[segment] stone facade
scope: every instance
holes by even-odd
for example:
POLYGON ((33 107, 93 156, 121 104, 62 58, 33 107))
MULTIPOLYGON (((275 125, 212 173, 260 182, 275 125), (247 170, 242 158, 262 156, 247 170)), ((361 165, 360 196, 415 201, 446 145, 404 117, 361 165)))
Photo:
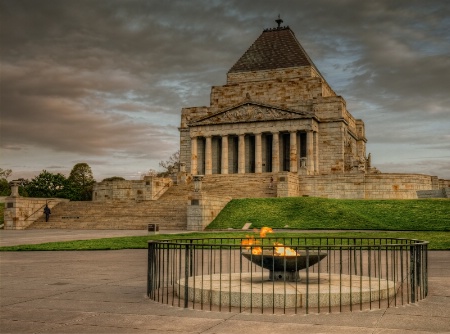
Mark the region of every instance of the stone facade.
POLYGON ((416 191, 436 189, 447 182, 430 176, 401 174, 383 174, 371 165, 371 157, 366 152, 366 142, 364 121, 354 118, 347 109, 344 98, 336 94, 323 77, 288 27, 279 27, 265 30, 261 35, 228 72, 226 85, 211 87, 210 106, 183 108, 181 112, 180 139, 180 159, 189 175, 205 175, 205 180, 215 175, 240 175, 263 174, 274 176, 277 181, 277 196, 314 196, 338 198, 417 198, 416 191))
MULTIPOLYGON (((182 121, 180 147, 180 158, 186 165, 188 171, 195 175, 200 174, 208 175, 215 174, 277 172, 288 171, 311 175, 323 173, 340 173, 357 168, 359 163, 366 160, 365 151, 364 122, 354 119, 346 109, 344 100, 338 96, 317 97, 301 102, 297 100, 287 104, 285 97, 286 91, 282 89, 283 84, 274 77, 252 87, 247 84, 240 90, 244 96, 236 96, 237 88, 233 86, 226 96, 215 100, 219 107, 229 102, 233 103, 240 98, 240 102, 230 107, 222 109, 212 105, 208 112, 203 108, 186 108, 182 110, 182 121), (266 92, 279 90, 283 93, 276 99, 264 99, 266 92), (279 98, 285 102, 275 104, 279 98), (306 162, 301 164, 302 159, 306 162)), ((300 94, 293 88, 305 89, 309 85, 298 77, 290 94, 300 94)), ((328 86, 322 78, 323 86, 328 86)), ((216 95, 213 88, 212 96, 216 95)))
POLYGON ((334 173, 343 173, 362 168, 367 169, 365 145, 366 141, 363 121, 354 118, 347 109, 345 100, 334 92, 304 51, 289 28, 277 28, 264 32, 254 44, 257 54, 266 52, 264 43, 281 43, 275 57, 279 58, 293 50, 298 54, 299 60, 287 60, 280 64, 285 68, 270 68, 271 61, 255 64, 245 58, 252 59, 250 48, 228 73, 226 85, 212 87, 209 107, 182 108, 180 135, 180 161, 186 164, 187 171, 194 175, 262 173, 292 172, 301 175, 316 175, 334 173))

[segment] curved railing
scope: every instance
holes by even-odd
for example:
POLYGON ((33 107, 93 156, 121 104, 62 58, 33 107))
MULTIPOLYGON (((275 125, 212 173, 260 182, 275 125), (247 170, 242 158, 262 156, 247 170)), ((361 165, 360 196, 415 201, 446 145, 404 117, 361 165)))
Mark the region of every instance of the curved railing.
POLYGON ((218 238, 183 238, 171 240, 148 241, 148 267, 147 294, 150 299, 169 305, 187 308, 235 312, 281 313, 288 314, 326 313, 393 307, 417 302, 428 295, 428 261, 427 250, 428 242, 411 239, 381 238, 342 238, 280 237, 254 238, 250 242, 245 238, 218 238), (280 244, 291 249, 294 253, 288 257, 278 253, 280 244))

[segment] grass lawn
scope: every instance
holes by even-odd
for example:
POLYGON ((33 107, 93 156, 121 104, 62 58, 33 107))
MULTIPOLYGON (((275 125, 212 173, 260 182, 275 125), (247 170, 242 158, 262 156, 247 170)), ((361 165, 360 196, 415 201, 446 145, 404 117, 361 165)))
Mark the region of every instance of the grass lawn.
MULTIPOLYGON (((0 247, 0 251, 45 251, 78 250, 108 250, 131 249, 143 249, 147 248, 148 240, 174 239, 181 238, 188 238, 235 237, 233 238, 245 237, 253 232, 226 232, 204 233, 194 233, 158 235, 108 238, 101 239, 46 243, 34 245, 22 245, 16 246, 0 247)), ((371 238, 404 238, 425 240, 430 242, 429 249, 434 250, 446 250, 450 249, 450 232, 350 232, 312 233, 284 232, 280 231, 270 235, 270 237, 311 237, 362 238, 366 237, 371 238)))
POLYGON ((243 233, 241 229, 246 222, 251 222, 254 229, 266 226, 279 230, 270 237, 299 236, 298 232, 287 232, 282 229, 313 230, 328 230, 321 233, 304 233, 300 235, 307 237, 337 237, 359 238, 363 237, 378 238, 403 238, 425 240, 430 242, 429 249, 436 250, 450 250, 450 200, 446 199, 418 200, 343 200, 306 197, 291 198, 240 199, 232 200, 208 227, 209 232, 130 237, 124 237, 48 243, 33 245, 25 245, 5 247, 0 247, 0 251, 42 251, 65 250, 105 250, 128 249, 146 249, 148 239, 171 239, 183 237, 190 238, 229 237, 244 237, 248 234, 254 234, 252 230, 243 233), (331 230, 354 230, 346 232, 331 230), (228 231, 231 227, 236 231, 228 231))
POLYGON ((328 199, 308 197, 292 197, 286 198, 236 199, 229 202, 216 218, 208 227, 208 229, 223 229, 230 228, 241 229, 246 222, 251 222, 253 227, 259 228, 265 226, 276 228, 305 229, 374 230, 419 231, 450 231, 450 199, 402 200, 354 200, 328 199))

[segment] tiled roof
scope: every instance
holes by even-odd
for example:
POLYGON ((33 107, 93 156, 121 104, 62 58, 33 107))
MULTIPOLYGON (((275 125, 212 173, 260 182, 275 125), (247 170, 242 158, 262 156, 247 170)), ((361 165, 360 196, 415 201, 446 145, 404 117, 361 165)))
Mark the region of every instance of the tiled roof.
POLYGON ((298 41, 292 31, 289 27, 280 27, 282 28, 266 29, 235 64, 228 73, 237 72, 241 72, 265 70, 304 66, 315 66, 298 41))

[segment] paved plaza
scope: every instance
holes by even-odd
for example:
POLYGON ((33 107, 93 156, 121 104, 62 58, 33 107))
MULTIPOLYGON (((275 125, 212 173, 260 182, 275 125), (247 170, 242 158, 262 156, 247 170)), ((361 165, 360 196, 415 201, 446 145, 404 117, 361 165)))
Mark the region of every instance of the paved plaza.
MULTIPOLYGON (((168 306, 149 300, 146 295, 147 250, 120 250, 114 251, 5 252, 0 252, 0 333, 198 333, 219 334, 244 332, 248 334, 275 333, 340 333, 401 334, 450 333, 450 251, 433 251, 429 253, 429 297, 416 304, 379 310, 348 313, 293 315, 242 314, 193 310, 168 306)), ((0 230, 0 244, 4 245, 131 235, 145 235, 146 231, 44 231, 33 230, 21 231, 8 231, 0 230)))

